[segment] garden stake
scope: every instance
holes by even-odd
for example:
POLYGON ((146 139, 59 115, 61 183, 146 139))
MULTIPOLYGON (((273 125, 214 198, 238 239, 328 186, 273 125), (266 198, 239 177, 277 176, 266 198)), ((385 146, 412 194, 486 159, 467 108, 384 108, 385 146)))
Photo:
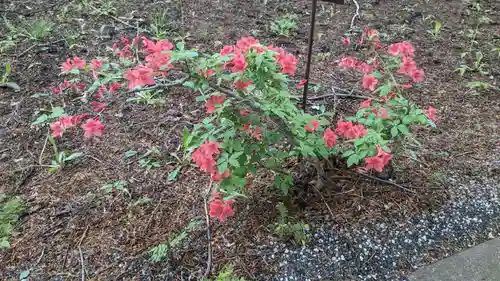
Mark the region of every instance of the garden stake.
MULTIPOLYGON (((312 49, 314 37, 314 33, 315 25, 316 14, 317 0, 312 0, 311 20, 310 24, 310 28, 308 40, 308 53, 306 65, 306 70, 304 79, 306 80, 303 91, 302 109, 306 112, 307 98, 308 88, 309 82, 310 70, 312 55, 312 49)), ((327 2, 331 2, 335 4, 344 4, 344 0, 323 0, 327 2)))

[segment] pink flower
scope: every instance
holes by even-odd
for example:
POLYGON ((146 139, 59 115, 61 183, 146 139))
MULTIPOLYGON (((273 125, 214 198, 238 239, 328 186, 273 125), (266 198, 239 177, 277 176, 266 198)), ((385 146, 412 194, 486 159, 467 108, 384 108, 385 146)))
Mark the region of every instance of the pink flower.
POLYGON ((91 61, 91 66, 92 70, 97 70, 101 68, 103 64, 103 61, 101 60, 94 59, 92 60, 91 61))
POLYGON ((387 165, 392 158, 392 156, 381 149, 380 145, 377 145, 377 149, 378 153, 376 156, 367 158, 364 159, 366 164, 367 165, 363 168, 367 171, 373 169, 379 172, 382 172, 385 165, 387 165))
POLYGON ((304 86, 306 84, 307 84, 308 81, 305 79, 303 80, 301 80, 298 84, 299 87, 304 86))
POLYGON ((436 122, 437 120, 437 109, 431 106, 429 106, 428 109, 424 110, 424 114, 426 115, 428 119, 433 121, 436 122))
POLYGON ((86 64, 85 60, 81 59, 77 57, 74 57, 72 61, 72 65, 74 69, 75 67, 80 69, 84 69, 86 64))
POLYGON ((362 125, 361 124, 359 125, 355 125, 349 130, 344 133, 344 137, 350 139, 354 139, 362 137, 368 135, 367 129, 362 125))
POLYGON ((137 86, 152 85, 156 83, 153 79, 153 70, 149 68, 143 66, 139 66, 135 68, 127 71, 123 77, 129 81, 128 87, 129 89, 133 89, 137 87, 137 86))
POLYGON ((282 74, 286 74, 287 73, 291 75, 289 76, 293 76, 296 70, 297 60, 295 56, 291 55, 286 55, 282 57, 281 57, 279 61, 282 67, 282 74))
POLYGON ((64 129, 60 121, 57 121, 50 124, 50 128, 52 131, 52 132, 51 136, 55 138, 58 137, 62 137, 62 136, 64 129))
POLYGON ((238 72, 245 72, 246 66, 247 68, 247 63, 244 56, 240 53, 236 53, 232 61, 233 67, 232 65, 232 69, 231 69, 233 73, 238 72))
POLYGON ((369 99, 365 100, 362 102, 361 103, 359 107, 359 109, 361 109, 365 108, 370 107, 372 99, 373 98, 367 98, 369 99))
POLYGON ((369 75, 364 75, 362 80, 363 88, 368 89, 371 91, 374 91, 375 89, 376 84, 377 86, 378 81, 375 77, 375 76, 371 74, 369 75))
POLYGON ((422 69, 414 69, 410 74, 411 78, 412 76, 413 81, 418 83, 419 82, 423 82, 424 80, 424 70, 422 69))
POLYGON ((107 107, 108 106, 107 104, 95 101, 91 102, 90 103, 91 107, 94 112, 100 112, 104 111, 107 107))
POLYGON ((327 128, 324 133, 324 135, 323 137, 325 141, 325 147, 332 149, 336 143, 336 136, 334 132, 329 128, 327 128))
POLYGON ((413 57, 414 55, 414 49, 410 42, 405 41, 403 42, 395 43, 390 45, 388 49, 387 53, 392 56, 402 55, 404 57, 413 57))
POLYGON ((358 69, 359 71, 365 73, 369 73, 373 71, 371 70, 373 70, 371 66, 364 62, 358 65, 358 69))
POLYGON ((168 51, 173 49, 174 45, 170 42, 167 40, 163 40, 155 42, 150 40, 145 37, 142 37, 143 41, 143 48, 149 53, 159 53, 163 51, 168 51))
POLYGON ((412 58, 408 57, 403 57, 403 59, 399 69, 397 71, 398 73, 406 75, 411 76, 411 74, 416 68, 416 63, 412 58))
POLYGON ((214 69, 210 69, 206 70, 203 74, 203 76, 206 78, 208 78, 212 76, 216 73, 216 70, 214 69))
POLYGON ((206 141, 205 143, 200 145, 198 149, 193 152, 192 157, 193 161, 199 166, 201 170, 208 173, 212 173, 216 172, 216 162, 212 155, 216 154, 220 154, 218 142, 212 142, 206 141))
POLYGON ((125 46, 118 54, 120 58, 129 59, 133 58, 132 57, 132 53, 129 47, 127 46, 125 46))
POLYGON ((225 56, 232 53, 234 51, 234 47, 232 46, 224 46, 220 52, 220 56, 225 56))
POLYGON ((263 139, 262 132, 262 131, 261 127, 257 126, 256 125, 254 129, 252 133, 251 131, 251 136, 256 139, 260 141, 261 140, 263 139))
POLYGON ((350 45, 351 41, 352 40, 348 37, 347 37, 343 39, 343 43, 345 46, 350 45))
POLYGON ((337 129, 336 127, 335 133, 339 134, 340 135, 344 135, 346 131, 350 130, 353 126, 352 122, 344 122, 343 120, 339 120, 337 124, 337 129))
POLYGON ((156 52, 145 57, 146 62, 146 66, 154 71, 165 71, 173 67, 169 62, 170 62, 171 57, 169 54, 165 54, 160 52, 156 52))
POLYGON ((226 97, 224 96, 211 96, 206 102, 205 107, 206 105, 206 112, 208 113, 212 113, 216 110, 215 105, 218 105, 223 104, 226 97))
POLYGON ((243 80, 239 80, 235 82, 234 85, 238 91, 246 91, 247 87, 253 83, 249 80, 245 82, 241 81, 243 80))
POLYGON ((82 127, 84 131, 84 137, 86 138, 90 138, 94 136, 98 137, 102 136, 104 130, 104 126, 99 119, 87 119, 87 120, 82 126, 82 127))
POLYGON ((64 130, 67 129, 74 127, 79 124, 82 120, 88 116, 88 113, 85 113, 81 115, 72 116, 68 116, 60 117, 59 120, 60 124, 61 122, 62 127, 64 130))
POLYGON ((309 132, 313 132, 317 131, 318 128, 320 124, 320 122, 316 120, 311 120, 310 122, 312 125, 312 127, 308 125, 306 125, 305 124, 304 129, 309 132))
POLYGON ((376 116, 377 117, 386 118, 390 118, 390 117, 386 109, 382 107, 378 108, 380 109, 378 110, 374 107, 373 106, 372 111, 376 116), (379 112, 380 110, 380 114, 379 112))
POLYGON ((236 44, 236 47, 243 52, 247 52, 250 47, 251 46, 259 43, 259 41, 254 38, 250 36, 246 37, 242 37, 236 44))
POLYGON ((56 86, 55 86, 51 88, 52 93, 57 95, 62 93, 62 90, 60 85, 56 86))
POLYGON ((64 80, 63 83, 66 88, 68 88, 72 85, 71 84, 68 80, 64 80))
POLYGON ((130 45, 131 44, 129 39, 125 37, 121 37, 120 40, 120 42, 126 46, 130 45))
POLYGON ((357 59, 353 57, 342 57, 339 63, 339 67, 344 68, 353 68, 355 67, 357 63, 357 59))
POLYGON ((72 69, 73 68, 72 63, 70 58, 67 58, 65 62, 62 64, 61 68, 63 72, 70 72, 72 69))
POLYGON ((240 116, 244 117, 248 117, 249 115, 248 111, 244 110, 240 110, 239 112, 240 116))
POLYGON ((221 174, 217 171, 216 170, 213 174, 212 172, 211 178, 213 181, 218 183, 222 182, 222 179, 229 177, 230 173, 229 169, 228 169, 224 171, 225 172, 221 174))
POLYGON ((215 217, 217 218, 222 222, 224 222, 227 217, 230 217, 234 215, 234 212, 231 206, 232 202, 233 204, 233 199, 229 199, 224 202, 223 201, 218 193, 214 193, 211 198, 210 200, 209 207, 209 213, 211 217, 215 217))
POLYGON ((121 84, 117 82, 113 82, 111 85, 110 90, 112 92, 114 92, 120 89, 121 85, 121 84))

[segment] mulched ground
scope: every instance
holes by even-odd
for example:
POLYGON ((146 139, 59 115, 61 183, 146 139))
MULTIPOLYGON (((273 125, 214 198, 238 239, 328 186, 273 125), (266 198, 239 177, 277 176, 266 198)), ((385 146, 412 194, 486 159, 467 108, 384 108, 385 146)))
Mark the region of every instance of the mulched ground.
MULTIPOLYGON (((156 146, 162 153, 158 160, 164 163, 171 161, 169 153, 177 151, 181 140, 182 124, 189 126, 203 116, 203 110, 195 101, 195 93, 180 89, 165 93, 165 105, 145 106, 118 100, 106 114, 106 136, 89 144, 72 137, 64 141, 64 148, 86 152, 86 156, 57 174, 50 174, 43 168, 32 166, 51 161, 50 147, 43 150, 46 131, 30 126, 40 108, 59 103, 58 99, 29 97, 58 82, 59 65, 68 56, 92 57, 105 54, 105 49, 122 36, 134 36, 136 31, 122 22, 147 28, 153 11, 164 11, 169 19, 169 37, 183 36, 187 46, 216 52, 222 44, 230 44, 253 31, 262 42, 281 45, 305 62, 310 5, 308 1, 246 1, 205 1, 120 1, 115 5, 117 18, 94 14, 79 1, 15 1, 1 7, 6 18, 17 24, 45 17, 57 23, 51 37, 24 54, 34 43, 24 39, 9 51, 0 54, 0 62, 11 61, 15 71, 10 78, 22 87, 21 93, 0 87, 0 193, 17 194, 27 201, 30 209, 20 222, 12 248, 0 253, 1 278, 15 278, 23 270, 30 269, 34 280, 71 279, 80 278, 81 264, 80 249, 88 280, 115 279, 121 280, 140 279, 176 280, 197 279, 206 268, 208 244, 204 227, 192 232, 192 241, 167 261, 154 264, 148 260, 147 250, 182 230, 191 220, 205 220, 202 195, 209 181, 195 169, 185 168, 176 182, 167 182, 167 174, 175 167, 168 165, 145 172, 133 159, 123 159, 124 151, 133 150, 143 153, 156 146), (268 30, 271 21, 286 13, 298 15, 299 29, 290 39, 278 38, 268 30), (130 195, 119 193, 110 195, 102 193, 101 186, 109 181, 128 179, 130 195), (77 35, 71 47, 65 42, 49 43, 77 35), (146 197, 153 199, 149 203, 133 206, 133 202, 146 197)), ((484 12, 492 21, 480 27, 474 51, 482 50, 489 74, 468 73, 463 77, 453 72, 460 64, 460 53, 470 47, 465 32, 474 26, 470 3, 460 1, 432 4, 425 1, 410 0, 406 1, 362 1, 360 25, 376 28, 390 41, 409 40, 417 47, 417 61, 426 71, 425 87, 409 90, 409 99, 425 107, 431 104, 438 108, 440 119, 437 130, 423 130, 416 133, 420 144, 410 145, 394 160, 392 179, 419 188, 416 194, 361 178, 352 171, 340 170, 330 172, 336 187, 322 186, 322 195, 307 186, 311 178, 303 175, 293 201, 293 215, 315 224, 330 223, 350 225, 396 220, 438 208, 448 199, 446 175, 486 178, 498 175, 500 167, 500 92, 493 90, 472 90, 465 86, 469 81, 483 81, 499 87, 500 69, 498 55, 491 51, 493 46, 500 47, 500 3, 496 1, 481 1, 484 12), (423 19, 432 15, 443 23, 441 34, 435 39, 426 32, 430 27, 423 19), (409 150, 416 152, 418 161, 414 160, 409 150), (339 187, 348 192, 341 194, 335 192, 339 187)), ((237 214, 224 225, 212 221, 213 273, 228 263, 234 264, 236 273, 249 279, 265 279, 278 271, 278 265, 260 258, 259 246, 273 239, 267 228, 276 218, 275 206, 279 200, 265 175, 255 180, 247 200, 236 203, 237 214)), ((317 95, 328 93, 331 85, 351 90, 354 80, 338 70, 335 61, 342 54, 353 52, 343 47, 340 39, 349 28, 355 5, 336 6, 321 1, 318 13, 312 80, 322 84, 325 89, 317 95)), ((354 100, 339 100, 338 108, 348 111, 354 100)), ((68 103, 65 108, 68 113, 81 113, 80 109, 68 103)), ((6 34, 5 26, 0 25, 1 34, 6 34)), ((296 78, 301 80, 302 64, 296 78)), ((99 8, 101 2, 95 1, 92 5, 99 8)), ((333 100, 318 101, 331 105, 333 100)))

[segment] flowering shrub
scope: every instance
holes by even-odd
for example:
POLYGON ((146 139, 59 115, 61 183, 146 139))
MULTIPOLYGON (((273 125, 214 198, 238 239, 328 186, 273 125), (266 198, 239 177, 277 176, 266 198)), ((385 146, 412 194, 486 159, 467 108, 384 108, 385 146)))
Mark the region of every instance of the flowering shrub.
MULTIPOLYGON (((402 96, 403 90, 423 81, 424 71, 418 68, 414 60, 415 52, 413 46, 407 42, 396 43, 385 47, 379 40, 378 32, 367 29, 356 43, 363 48, 362 58, 344 57, 340 59, 339 68, 361 77, 361 87, 371 96, 361 103, 357 114, 332 121, 333 113, 322 111, 314 116, 298 108, 289 88, 289 77, 294 76, 298 63, 297 59, 280 48, 264 45, 252 37, 241 38, 235 45, 224 46, 218 54, 202 55, 195 50, 186 50, 182 43, 173 44, 166 40, 154 42, 144 37, 137 37, 132 42, 124 38, 112 48, 114 57, 93 59, 89 65, 80 58, 67 59, 61 66, 62 73, 72 78, 55 87, 54 94, 60 95, 76 93, 82 95, 81 100, 88 103, 89 112, 76 116, 64 116, 50 125, 53 137, 61 137, 64 131, 80 123, 86 138, 101 137, 104 131, 103 115, 115 93, 125 86, 132 92, 147 92, 153 89, 180 86, 188 87, 201 94, 196 98, 204 107, 207 117, 200 123, 195 125, 191 132, 185 131, 183 138, 185 153, 191 153, 191 158, 201 171, 208 174, 216 187, 210 200, 210 215, 223 221, 234 214, 232 206, 236 198, 244 196, 249 176, 261 168, 275 171, 275 184, 285 196, 293 182, 290 173, 282 168, 285 160, 291 157, 319 158, 336 156, 346 159, 347 166, 360 165, 363 170, 382 171, 392 158, 390 146, 398 145, 410 133, 412 126, 429 124, 433 126, 436 119, 436 110, 431 107, 424 111, 412 104, 402 96), (84 85, 90 81, 90 88, 84 85)), ((352 39, 346 38, 343 44, 350 45, 352 39)), ((308 82, 303 80, 299 87, 308 82)))

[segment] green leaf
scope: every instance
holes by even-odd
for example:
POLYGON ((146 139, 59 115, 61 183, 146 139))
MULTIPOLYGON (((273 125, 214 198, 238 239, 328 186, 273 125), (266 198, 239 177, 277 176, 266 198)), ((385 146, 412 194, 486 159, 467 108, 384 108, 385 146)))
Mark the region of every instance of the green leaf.
POLYGON ((406 117, 405 115, 402 121, 403 121, 403 124, 407 125, 412 123, 413 121, 413 116, 411 116, 407 115, 406 117))
POLYGON ((349 150, 345 151, 342 155, 343 158, 346 158, 355 153, 355 151, 353 150, 349 150))
POLYGON ((0 249, 7 249, 11 247, 9 242, 6 237, 3 237, 0 241, 0 249))
POLYGON ((354 142, 355 146, 359 146, 365 143, 365 139, 363 138, 358 138, 354 140, 354 142))
POLYGON ((236 168, 240 167, 240 164, 238 160, 236 159, 231 158, 228 160, 229 164, 233 167, 237 167, 236 168))
POLYGON ((203 96, 204 95, 200 96, 197 96, 195 100, 198 102, 202 102, 208 99, 208 96, 203 96))
POLYGON ((184 43, 180 42, 179 41, 176 45, 177 50, 183 51, 185 47, 184 43))
POLYGON ((393 138, 397 136, 398 134, 398 128, 395 126, 391 128, 391 134, 393 138))
POLYGON ((19 279, 23 280, 24 279, 28 278, 30 274, 30 271, 28 270, 24 270, 26 271, 21 272, 19 276, 19 279))
POLYGON ((77 153, 73 153, 64 159, 65 162, 73 160, 80 157, 84 155, 84 154, 80 152, 75 152, 77 153))
POLYGON ((225 172, 228 168, 228 161, 221 161, 218 166, 218 170, 220 174, 221 172, 221 174, 225 172))
POLYGON ((352 154, 347 160, 347 166, 349 167, 353 165, 358 163, 359 161, 358 155, 356 154, 352 154))
POLYGON ((401 124, 397 126, 398 130, 402 133, 405 134, 409 134, 410 132, 407 126, 403 124, 401 124))
POLYGON ((169 173, 167 179, 168 181, 172 181, 176 179, 182 167, 180 166, 176 168, 171 172, 169 173))
POLYGON ((133 150, 128 150, 130 151, 126 151, 125 154, 125 158, 129 158, 134 156, 138 154, 138 152, 133 150))
POLYGON ((50 118, 57 118, 64 114, 64 109, 61 107, 55 107, 53 108, 52 109, 52 115, 51 113, 50 118))
POLYGON ((387 84, 386 84, 379 88, 380 90, 380 96, 385 96, 389 94, 391 92, 392 88, 387 84))
POLYGON ((374 71, 373 74, 376 79, 379 79, 383 77, 383 75, 377 71, 374 71))
POLYGON ((197 88, 194 82, 192 81, 187 81, 183 83, 183 86, 193 89, 197 89, 197 88))
POLYGON ((49 116, 45 114, 43 114, 39 116, 38 117, 32 124, 32 125, 36 125, 46 122, 49 118, 49 116))
POLYGON ((13 82, 8 82, 4 83, 0 83, 0 87, 5 87, 13 89, 15 92, 19 92, 21 89, 19 85, 13 82))

